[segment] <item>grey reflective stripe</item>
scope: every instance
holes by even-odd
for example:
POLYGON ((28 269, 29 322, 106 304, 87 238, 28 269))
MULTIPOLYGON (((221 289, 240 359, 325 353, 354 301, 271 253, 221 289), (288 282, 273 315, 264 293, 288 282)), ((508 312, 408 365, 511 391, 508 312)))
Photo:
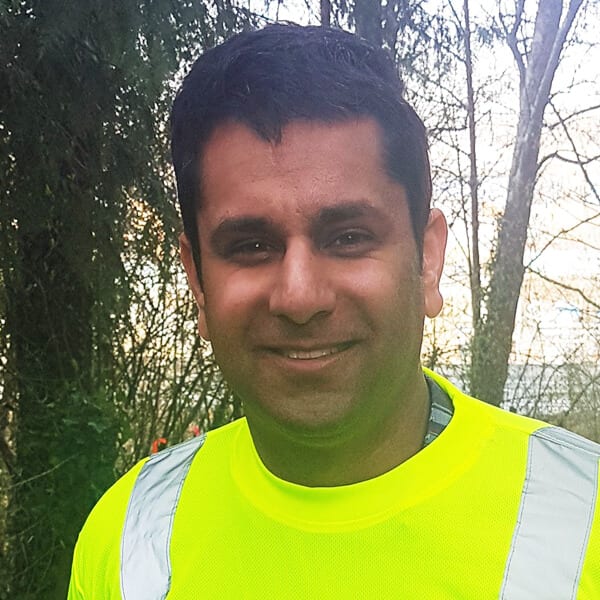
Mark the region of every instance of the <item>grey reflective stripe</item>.
POLYGON ((600 453, 600 446, 581 437, 556 427, 544 427, 530 436, 526 477, 522 493, 517 524, 514 531, 500 596, 504 600, 529 600, 534 599, 553 600, 568 600, 576 597, 580 577, 593 519, 598 485, 598 464, 600 453))
POLYGON ((194 456, 204 443, 205 436, 200 436, 153 455, 143 466, 137 478, 129 500, 121 542, 121 592, 123 600, 165 600, 170 587, 171 571, 169 548, 174 516, 183 484, 194 456))

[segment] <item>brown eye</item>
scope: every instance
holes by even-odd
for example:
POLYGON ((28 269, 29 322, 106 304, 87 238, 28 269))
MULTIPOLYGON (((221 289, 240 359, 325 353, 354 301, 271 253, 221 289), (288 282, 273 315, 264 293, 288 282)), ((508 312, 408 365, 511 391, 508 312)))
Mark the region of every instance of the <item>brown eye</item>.
POLYGON ((268 261, 277 251, 276 247, 271 243, 265 240, 256 238, 251 238, 243 240, 237 240, 226 247, 223 253, 224 258, 230 261, 243 265, 252 266, 268 261))
POLYGON ((266 250, 266 245, 259 241, 251 241, 249 242, 245 242, 241 244, 236 245, 234 249, 234 253, 252 253, 261 252, 266 250))
POLYGON ((339 236, 333 241, 332 246, 350 246, 362 243, 372 240, 371 236, 364 234, 366 233, 353 231, 351 232, 347 232, 339 236))
POLYGON ((332 252, 344 256, 358 256, 371 250, 375 242, 375 238, 370 232, 362 230, 346 230, 334 236, 326 247, 332 252))

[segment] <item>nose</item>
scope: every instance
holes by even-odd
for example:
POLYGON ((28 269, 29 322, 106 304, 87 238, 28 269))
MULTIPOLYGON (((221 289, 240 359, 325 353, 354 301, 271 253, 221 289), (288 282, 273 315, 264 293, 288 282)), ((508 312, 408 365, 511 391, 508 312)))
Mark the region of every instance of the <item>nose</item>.
POLYGON ((335 306, 336 297, 330 277, 329 269, 314 251, 309 243, 302 240, 293 240, 288 245, 276 272, 276 280, 270 293, 269 306, 271 314, 286 318, 297 324, 306 324, 318 315, 323 315, 331 313, 335 306))

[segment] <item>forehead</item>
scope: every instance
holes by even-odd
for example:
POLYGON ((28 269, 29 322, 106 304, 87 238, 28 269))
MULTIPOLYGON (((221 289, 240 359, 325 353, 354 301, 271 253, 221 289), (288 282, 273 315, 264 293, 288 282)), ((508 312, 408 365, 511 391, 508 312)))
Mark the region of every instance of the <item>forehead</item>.
POLYGON ((313 209, 317 211, 330 204, 354 202, 378 204, 377 208, 395 213, 399 208, 405 214, 406 204, 403 186, 389 177, 385 170, 380 129, 374 120, 366 118, 332 123, 297 121, 283 127, 281 140, 277 142, 264 140, 248 127, 238 122, 225 123, 217 128, 204 148, 200 165, 202 183, 200 212, 201 218, 218 218, 238 209, 249 211, 260 208, 276 210, 285 209, 291 215, 293 211, 308 213, 313 209))

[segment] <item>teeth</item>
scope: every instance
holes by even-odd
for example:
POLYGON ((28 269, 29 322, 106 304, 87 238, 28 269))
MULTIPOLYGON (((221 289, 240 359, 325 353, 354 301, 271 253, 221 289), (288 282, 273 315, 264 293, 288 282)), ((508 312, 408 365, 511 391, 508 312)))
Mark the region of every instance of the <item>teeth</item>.
POLYGON ((327 349, 322 349, 309 351, 291 350, 285 352, 285 356, 292 359, 297 359, 304 360, 320 358, 326 356, 339 352, 339 348, 329 348, 327 349))

